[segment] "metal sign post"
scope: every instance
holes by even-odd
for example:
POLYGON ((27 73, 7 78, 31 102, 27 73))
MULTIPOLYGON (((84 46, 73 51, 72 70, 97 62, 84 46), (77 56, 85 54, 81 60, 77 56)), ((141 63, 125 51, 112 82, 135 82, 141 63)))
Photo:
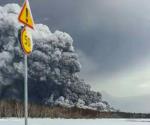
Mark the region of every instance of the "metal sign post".
POLYGON ((24 64, 25 68, 24 66, 25 70, 24 83, 24 97, 25 101, 24 99, 24 104, 25 110, 24 108, 25 118, 25 125, 28 125, 28 68, 27 59, 27 55, 24 55, 24 64))
MULTIPOLYGON (((31 11, 30 7, 29 2, 30 1, 26 0, 25 1, 22 8, 20 13, 18 17, 19 22, 23 24, 24 24, 24 28, 22 29, 21 30, 20 37, 19 35, 20 39, 20 42, 22 49, 24 53, 24 67, 25 71, 24 76, 24 111, 25 121, 25 125, 28 125, 28 64, 27 62, 28 56, 32 51, 33 46, 32 43, 33 43, 32 41, 32 37, 30 33, 28 31, 30 30, 26 28, 28 27, 31 28, 33 31, 34 27, 34 22, 31 11)), ((23 3, 21 3, 22 1, 20 0, 20 5, 23 3)))

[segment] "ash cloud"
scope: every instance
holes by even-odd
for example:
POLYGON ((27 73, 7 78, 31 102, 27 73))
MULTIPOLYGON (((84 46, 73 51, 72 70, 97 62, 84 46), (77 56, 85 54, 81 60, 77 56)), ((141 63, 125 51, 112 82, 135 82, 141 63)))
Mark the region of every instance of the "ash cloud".
MULTIPOLYGON (((46 25, 40 24, 36 24, 35 29, 32 33, 34 45, 32 54, 28 58, 28 67, 29 84, 29 101, 34 102, 50 105, 61 105, 65 106, 70 107, 76 106, 82 108, 88 108, 107 111, 112 109, 108 103, 102 100, 101 93, 92 91, 90 85, 86 84, 78 75, 81 69, 81 66, 79 61, 78 56, 73 46, 73 41, 72 37, 68 34, 60 31, 55 31, 53 34, 46 25)), ((23 100, 24 67, 23 60, 24 60, 23 53, 21 49, 20 44, 18 40, 18 31, 22 25, 18 23, 17 17, 20 10, 19 5, 15 4, 8 4, 3 7, 0 7, 0 99, 10 99, 23 100)))

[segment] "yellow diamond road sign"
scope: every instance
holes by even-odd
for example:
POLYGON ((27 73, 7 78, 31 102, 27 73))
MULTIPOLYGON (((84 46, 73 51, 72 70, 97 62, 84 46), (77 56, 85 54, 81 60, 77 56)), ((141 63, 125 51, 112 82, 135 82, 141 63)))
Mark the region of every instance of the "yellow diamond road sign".
POLYGON ((20 43, 21 41, 21 46, 25 54, 28 55, 32 52, 33 46, 32 37, 30 33, 28 32, 26 27, 24 27, 21 32, 21 39, 20 43))
POLYGON ((22 8, 18 18, 18 20, 26 26, 30 27, 30 28, 34 29, 34 23, 31 11, 30 6, 28 0, 25 0, 25 1, 22 8))

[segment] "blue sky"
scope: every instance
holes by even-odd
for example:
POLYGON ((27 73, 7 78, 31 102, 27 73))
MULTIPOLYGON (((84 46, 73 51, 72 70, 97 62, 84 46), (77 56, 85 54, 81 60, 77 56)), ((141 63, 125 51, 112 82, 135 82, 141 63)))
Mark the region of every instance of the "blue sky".
MULTIPOLYGON (((85 80, 87 83, 91 84, 93 89, 100 91, 105 91, 110 94, 114 96, 137 96, 141 95, 150 94, 150 39, 150 1, 148 0, 93 0, 38 0, 28 0, 30 1, 34 19, 36 23, 43 23, 49 26, 52 31, 58 29, 67 32, 72 36, 74 40, 74 44, 76 49, 79 54, 82 66, 82 70, 80 74, 85 80)), ((18 3, 19 0, 0 0, 1 5, 12 2, 18 3)))

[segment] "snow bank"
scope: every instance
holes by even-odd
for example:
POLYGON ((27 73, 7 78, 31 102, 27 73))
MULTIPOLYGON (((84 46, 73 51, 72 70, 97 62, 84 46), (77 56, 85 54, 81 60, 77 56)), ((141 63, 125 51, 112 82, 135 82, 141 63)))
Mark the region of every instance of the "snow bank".
MULTIPOLYGON (((149 125, 149 123, 150 119, 129 119, 131 120, 127 119, 75 119, 77 120, 70 119, 64 120, 66 119, 29 119, 29 124, 32 125, 43 125, 41 124, 46 125, 84 125, 82 124, 87 125, 100 125, 98 124, 105 125, 149 125)), ((24 125, 24 119, 0 119, 0 125, 24 125)))

